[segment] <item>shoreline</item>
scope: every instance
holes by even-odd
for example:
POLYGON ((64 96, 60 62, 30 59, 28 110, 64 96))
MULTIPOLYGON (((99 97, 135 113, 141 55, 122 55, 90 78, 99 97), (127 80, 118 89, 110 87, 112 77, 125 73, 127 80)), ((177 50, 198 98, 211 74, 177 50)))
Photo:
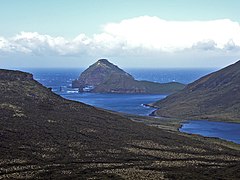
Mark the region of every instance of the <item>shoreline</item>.
MULTIPOLYGON (((240 143, 235 142, 231 140, 225 139, 219 137, 215 137, 207 136, 197 133, 193 133, 181 131, 181 128, 186 124, 190 123, 189 120, 190 119, 179 120, 181 119, 177 120, 176 121, 178 125, 179 126, 175 129, 180 133, 182 133, 192 136, 196 136, 194 135, 200 136, 204 138, 208 138, 212 140, 216 139, 222 141, 224 141, 228 143, 232 143, 236 145, 240 145, 240 143)), ((176 118, 164 117, 158 116, 157 117, 156 112, 159 108, 156 107, 156 106, 149 104, 142 104, 147 107, 155 108, 155 110, 154 110, 147 116, 151 117, 160 118, 158 119, 164 118, 164 119, 166 118, 170 120, 170 119, 172 120, 176 118)), ((211 122, 228 123, 234 123, 239 124, 239 122, 233 122, 219 121, 212 119, 198 119, 199 120, 203 120, 211 122)), ((197 119, 193 119, 191 120, 193 121, 197 121, 197 119)))
POLYGON ((153 108, 156 109, 152 111, 148 116, 155 117, 157 117, 156 112, 159 108, 151 104, 143 104, 144 106, 153 108))

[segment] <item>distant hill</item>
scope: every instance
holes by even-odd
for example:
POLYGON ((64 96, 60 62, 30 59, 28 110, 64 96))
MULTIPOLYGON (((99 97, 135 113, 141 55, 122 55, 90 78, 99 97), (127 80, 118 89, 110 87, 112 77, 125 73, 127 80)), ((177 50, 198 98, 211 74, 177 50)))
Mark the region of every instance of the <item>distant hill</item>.
POLYGON ((237 179, 240 175, 240 168, 239 164, 240 156, 239 151, 228 148, 223 145, 218 145, 204 139, 185 135, 176 131, 147 126, 141 123, 133 122, 125 117, 89 106, 85 104, 64 99, 52 92, 33 79, 31 74, 16 71, 0 70, 0 166, 0 179, 190 179, 223 179, 227 177, 230 179, 237 179))
POLYGON ((105 59, 100 59, 95 63, 88 68, 82 73, 78 79, 72 82, 72 87, 77 88, 81 91, 97 92, 102 93, 138 93, 161 94, 170 94, 178 91, 184 88, 185 85, 176 82, 164 83, 158 83, 146 81, 139 81, 135 80, 132 76, 107 60, 105 59))
POLYGON ((171 95, 166 98, 155 103, 152 104, 160 108, 155 114, 159 116, 176 117, 181 118, 206 119, 229 120, 233 120, 240 121, 240 60, 234 64, 222 69, 218 71, 205 76, 194 82, 188 85, 181 91, 177 93, 171 95))

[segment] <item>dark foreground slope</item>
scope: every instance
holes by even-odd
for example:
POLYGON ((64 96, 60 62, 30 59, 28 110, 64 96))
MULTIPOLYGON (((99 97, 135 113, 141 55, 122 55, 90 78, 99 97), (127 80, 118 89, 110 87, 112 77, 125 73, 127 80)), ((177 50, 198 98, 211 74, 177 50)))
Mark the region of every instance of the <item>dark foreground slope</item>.
POLYGON ((95 63, 88 68, 82 73, 78 79, 72 82, 72 87, 77 88, 82 91, 88 87, 92 87, 88 91, 92 92, 103 93, 135 93, 156 94, 170 94, 178 91, 184 88, 186 85, 179 83, 175 82, 165 83, 159 83, 147 81, 140 81, 136 80, 129 74, 107 60, 105 59, 100 59, 95 63))
POLYGON ((238 62, 225 68, 218 71, 205 76, 194 82, 188 85, 185 89, 162 100, 153 104, 155 106, 160 108, 156 113, 157 115, 162 116, 184 118, 193 118, 225 120, 236 121, 240 122, 240 60, 238 62))
POLYGON ((112 178, 121 179, 159 179, 163 178, 178 179, 199 179, 224 178, 235 179, 240 178, 240 164, 239 166, 240 155, 239 151, 228 148, 223 145, 219 145, 199 137, 193 137, 173 131, 164 130, 131 121, 124 117, 88 106, 84 104, 66 100, 55 94, 32 79, 32 75, 16 71, 12 71, 0 70, 0 170, 0 179, 85 179, 89 178, 96 179, 112 178))

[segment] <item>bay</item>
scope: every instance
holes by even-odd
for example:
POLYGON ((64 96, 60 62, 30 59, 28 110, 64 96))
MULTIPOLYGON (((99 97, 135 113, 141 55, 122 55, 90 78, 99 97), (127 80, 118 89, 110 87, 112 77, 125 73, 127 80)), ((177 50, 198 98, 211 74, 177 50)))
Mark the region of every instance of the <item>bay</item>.
MULTIPOLYGON (((81 102, 98 107, 114 111, 138 115, 148 115, 156 109, 148 107, 142 105, 157 101, 167 96, 163 94, 109 94, 87 93, 78 93, 76 89, 71 89, 71 82, 79 77, 80 73, 84 71, 83 67, 74 69, 26 69, 25 71, 29 72, 33 74, 35 79, 47 87, 52 88, 53 92, 60 95, 64 98, 81 102)), ((210 72, 215 71, 212 69, 124 69, 128 72, 133 75, 135 79, 140 80, 146 80, 150 81, 163 83, 170 82, 180 82, 185 84, 189 83, 210 72)))
POLYGON ((189 133, 192 134, 196 134, 208 137, 213 137, 222 139, 233 142, 239 144, 240 144, 240 125, 239 123, 221 122, 216 122, 204 120, 191 120, 184 123, 183 123, 182 127, 178 130, 181 132, 189 133))
POLYGON ((58 93, 58 94, 67 99, 73 100, 85 103, 94 106, 113 111, 131 114, 146 116, 153 112, 156 109, 149 107, 147 107, 143 104, 147 104, 164 98, 166 95, 138 94, 116 94, 94 93, 75 93, 71 91, 70 92, 62 92, 58 93))
MULTIPOLYGON (((156 109, 148 107, 143 105, 159 100, 167 96, 163 94, 111 94, 87 93, 78 93, 77 89, 71 89, 71 83, 74 79, 78 78, 80 74, 84 69, 82 68, 77 68, 75 69, 20 69, 29 72, 33 74, 35 79, 47 87, 52 88, 53 92, 67 99, 81 102, 98 107, 118 112, 121 112, 131 114, 147 116, 156 109)), ((146 80, 163 83, 170 82, 180 82, 186 84, 190 83, 203 76, 214 71, 214 69, 127 69, 126 71, 133 75, 135 79, 140 80, 146 80)), ((240 144, 240 124, 233 123, 213 122, 203 120, 199 121, 194 120, 183 124, 179 131, 188 133, 193 134, 197 134, 208 137, 215 137, 223 139, 234 142, 240 144)))

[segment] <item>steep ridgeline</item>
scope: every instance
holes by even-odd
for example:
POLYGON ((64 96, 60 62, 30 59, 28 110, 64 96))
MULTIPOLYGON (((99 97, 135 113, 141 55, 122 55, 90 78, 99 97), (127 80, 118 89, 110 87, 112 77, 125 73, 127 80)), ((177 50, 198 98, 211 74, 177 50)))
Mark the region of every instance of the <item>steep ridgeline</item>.
POLYGON ((167 83, 158 83, 146 81, 139 81, 135 80, 132 76, 107 60, 105 59, 100 59, 95 63, 88 68, 82 73, 78 79, 72 82, 72 87, 77 88, 81 91, 97 92, 102 93, 134 93, 165 94, 170 94, 174 92, 178 91, 184 88, 183 84, 175 82, 167 83))
POLYGON ((237 179, 240 175, 240 155, 239 151, 230 149, 226 147, 207 141, 203 138, 199 138, 183 135, 176 131, 170 131, 144 125, 140 123, 134 122, 122 116, 108 112, 80 103, 64 99, 44 87, 33 79, 31 74, 24 73, 17 71, 0 70, 0 170, 0 179, 190 179, 224 179, 225 176, 231 179, 237 179))
POLYGON ((240 121, 240 60, 238 62, 225 68, 218 71, 205 76, 194 82, 188 85, 181 91, 155 103, 152 104, 160 108, 155 114, 160 116, 175 117, 181 118, 206 119, 227 120, 231 120, 240 121))

